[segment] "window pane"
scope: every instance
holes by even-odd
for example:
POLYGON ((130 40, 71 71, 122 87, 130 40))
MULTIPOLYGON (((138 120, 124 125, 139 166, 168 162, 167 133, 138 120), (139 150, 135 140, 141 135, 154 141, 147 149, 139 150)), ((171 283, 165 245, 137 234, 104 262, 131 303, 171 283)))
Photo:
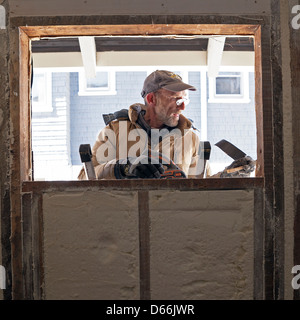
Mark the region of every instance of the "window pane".
POLYGON ((35 103, 42 104, 44 103, 45 105, 45 98, 46 100, 45 93, 45 86, 46 88, 45 81, 45 75, 43 74, 35 74, 32 88, 32 101, 35 103))
POLYGON ((94 88, 107 88, 108 86, 108 73, 106 72, 97 72, 95 78, 87 79, 87 88, 93 89, 94 88))
POLYGON ((217 77, 216 80, 216 94, 241 94, 241 81, 240 77, 217 77))

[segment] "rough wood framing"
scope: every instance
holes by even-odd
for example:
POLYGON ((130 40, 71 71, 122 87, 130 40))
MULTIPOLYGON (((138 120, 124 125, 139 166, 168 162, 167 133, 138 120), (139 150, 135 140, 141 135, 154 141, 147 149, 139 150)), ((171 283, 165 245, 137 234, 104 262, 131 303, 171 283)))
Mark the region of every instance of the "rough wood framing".
POLYGON ((22 260, 24 277, 24 298, 28 300, 40 300, 43 296, 43 286, 42 286, 44 278, 42 253, 43 247, 43 243, 42 200, 42 193, 38 192, 24 193, 22 196, 22 206, 23 228, 23 262, 22 260))
MULTIPOLYGON (((264 108, 263 114, 260 122, 264 129, 263 143, 265 147, 263 152, 264 156, 265 188, 264 211, 264 264, 265 298, 271 301, 274 297, 274 270, 275 266, 274 237, 274 210, 273 206, 274 196, 273 192, 274 192, 273 186, 274 178, 273 168, 274 162, 273 148, 268 147, 273 145, 273 107, 268 108, 264 108)), ((261 35, 262 51, 262 71, 261 75, 263 91, 262 102, 263 106, 272 106, 273 102, 271 66, 270 55, 271 57, 271 46, 270 39, 271 35, 269 29, 263 29, 261 35)))
POLYGON ((20 27, 26 33, 29 38, 44 37, 85 36, 91 36, 116 35, 120 36, 133 35, 177 35, 175 34, 184 35, 255 35, 256 30, 260 27, 256 25, 238 24, 145 24, 147 25, 139 24, 133 25, 85 25, 79 26, 75 25, 71 26, 38 26, 30 27, 32 26, 20 27))
POLYGON ((150 279, 150 229, 149 206, 149 191, 139 191, 138 196, 139 221, 139 248, 140 252, 139 256, 140 266, 140 300, 151 300, 150 279))
MULTIPOLYGON (((11 102, 13 106, 18 106, 20 111, 13 112, 12 123, 17 127, 14 132, 15 144, 12 148, 19 159, 13 168, 12 199, 12 227, 13 295, 14 299, 33 297, 37 299, 42 298, 42 292, 36 293, 43 281, 42 264, 42 227, 41 223, 42 209, 33 210, 33 200, 44 191, 54 188, 63 191, 70 189, 84 188, 101 189, 106 187, 145 190, 160 188, 173 188, 183 190, 192 188, 209 190, 258 188, 255 197, 257 201, 255 208, 255 233, 259 239, 263 240, 262 229, 263 218, 267 218, 263 229, 266 234, 266 253, 267 257, 264 274, 255 281, 254 288, 254 297, 259 299, 264 296, 269 297, 273 296, 274 288, 273 278, 275 269, 274 256, 268 256, 273 253, 271 248, 274 243, 274 234, 271 229, 273 208, 271 204, 273 197, 271 189, 273 181, 273 157, 272 104, 271 94, 272 90, 270 72, 270 33, 268 28, 263 28, 263 32, 259 24, 176 24, 140 24, 76 25, 61 25, 25 26, 16 20, 19 27, 20 59, 12 53, 17 51, 17 42, 11 49, 12 57, 12 71, 16 68, 14 80, 20 74, 20 80, 19 97, 12 97, 11 102), (101 181, 43 182, 31 182, 30 129, 30 107, 29 103, 30 77, 30 39, 46 37, 81 36, 134 35, 174 35, 192 35, 196 34, 207 35, 248 35, 254 37, 255 57, 255 90, 257 134, 257 178, 243 179, 212 179, 175 181, 101 181), (32 224, 35 220, 35 227, 27 226, 35 240, 25 239, 24 245, 28 244, 33 248, 31 252, 39 251, 39 259, 35 262, 39 264, 40 272, 32 273, 27 270, 26 275, 22 276, 22 264, 29 264, 32 258, 26 256, 22 261, 22 236, 21 223, 22 213, 32 224), (34 193, 30 196, 24 194, 23 203, 23 214, 20 196, 25 192, 34 193), (29 286, 28 278, 34 279, 34 284, 29 286), (266 186, 266 198, 262 196, 266 186), (37 213, 41 217, 34 217, 37 213), (22 190, 20 187, 23 182, 22 190)), ((264 261, 265 254, 261 243, 255 243, 256 260, 261 268, 264 261)), ((144 298, 148 298, 147 283, 143 288, 144 298)), ((261 270, 257 267, 254 272, 258 275, 261 270)), ((145 267, 145 281, 147 272, 145 267)), ((141 193, 141 197, 146 195, 141 193)))
POLYGON ((11 134, 14 138, 11 142, 10 150, 12 150, 11 163, 11 174, 10 195, 11 211, 10 209, 11 219, 11 233, 10 237, 11 245, 11 275, 12 299, 21 299, 23 296, 23 277, 18 276, 18 274, 22 274, 22 223, 21 225, 22 218, 20 181, 21 183, 21 167, 20 144, 22 144, 21 139, 20 128, 21 120, 20 105, 19 77, 20 73, 19 62, 20 62, 19 55, 19 30, 15 28, 10 35, 13 40, 10 43, 10 64, 9 68, 10 74, 10 79, 9 84, 12 89, 12 94, 10 94, 10 120, 12 124, 11 134))
MULTIPOLYGON (((273 194, 274 204, 273 208, 274 224, 274 252, 276 268, 274 275, 274 300, 280 300, 284 298, 284 260, 285 247, 284 242, 284 229, 285 211, 283 187, 284 167, 283 119, 282 79, 282 65, 281 46, 278 46, 277 41, 271 41, 271 48, 272 52, 271 56, 273 57, 271 66, 273 82, 272 90, 273 108, 273 138, 274 158, 273 181, 273 194)), ((271 27, 271 39, 280 39, 281 35, 279 27, 280 23, 280 5, 279 1, 272 0, 271 3, 272 12, 271 27)))
MULTIPOLYGON (((292 122, 293 144, 293 148, 294 152, 293 156, 294 168, 294 207, 294 245, 293 252, 294 258, 293 265, 300 265, 300 146, 299 142, 300 132, 300 117, 299 112, 300 90, 300 61, 299 57, 300 53, 300 30, 293 29, 290 24, 290 55, 291 59, 290 64, 290 68, 292 72, 291 84, 292 104, 292 122)), ((296 2, 300 5, 299 1, 293 1, 288 1, 289 11, 291 13, 292 9, 296 2)), ((300 290, 294 290, 294 300, 300 300, 300 290)), ((290 14, 290 19, 294 18, 293 14, 290 14)))

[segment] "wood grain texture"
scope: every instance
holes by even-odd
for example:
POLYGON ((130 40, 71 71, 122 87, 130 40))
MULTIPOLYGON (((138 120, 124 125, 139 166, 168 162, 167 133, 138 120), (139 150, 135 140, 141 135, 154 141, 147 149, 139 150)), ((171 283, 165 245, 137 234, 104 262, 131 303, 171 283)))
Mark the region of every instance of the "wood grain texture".
POLYGON ((138 196, 139 225, 139 236, 140 254, 139 259, 140 257, 140 300, 151 300, 150 281, 150 229, 149 206, 149 191, 139 191, 138 196))
POLYGON ((259 26, 255 25, 220 24, 213 25, 207 24, 149 24, 145 25, 139 24, 133 25, 79 25, 67 26, 63 25, 59 26, 33 26, 20 27, 27 35, 30 38, 49 36, 50 37, 75 36, 81 35, 84 36, 119 35, 117 36, 126 35, 160 35, 158 34, 182 35, 254 35, 259 26))

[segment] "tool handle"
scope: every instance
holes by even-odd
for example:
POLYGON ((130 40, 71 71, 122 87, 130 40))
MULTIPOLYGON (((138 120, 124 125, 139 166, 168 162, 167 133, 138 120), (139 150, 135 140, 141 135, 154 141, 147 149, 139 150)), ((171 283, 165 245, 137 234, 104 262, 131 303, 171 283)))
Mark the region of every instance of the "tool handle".
POLYGON ((238 166, 240 167, 237 167, 229 169, 226 170, 226 173, 231 173, 236 172, 243 169, 243 166, 238 166))
MULTIPOLYGON (((240 166, 238 167, 237 167, 229 169, 226 170, 226 173, 233 173, 241 170, 245 167, 244 166, 240 166)), ((256 161, 254 161, 254 164, 256 164, 256 161)))
POLYGON ((88 180, 95 180, 96 178, 94 167, 91 158, 92 160, 92 153, 91 149, 90 144, 81 144, 79 148, 79 150, 81 161, 83 164, 84 169, 87 181, 88 180))

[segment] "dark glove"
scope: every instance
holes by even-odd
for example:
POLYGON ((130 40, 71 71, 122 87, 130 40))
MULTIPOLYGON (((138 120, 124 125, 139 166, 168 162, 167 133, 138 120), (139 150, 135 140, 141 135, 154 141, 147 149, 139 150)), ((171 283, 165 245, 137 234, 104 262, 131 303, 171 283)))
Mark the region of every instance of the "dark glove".
POLYGON ((228 166, 224 169, 220 176, 221 178, 242 177, 249 177, 252 171, 253 172, 255 168, 256 161, 254 160, 249 156, 245 156, 245 157, 238 159, 234 161, 228 166))
POLYGON ((186 178, 186 176, 184 172, 169 158, 163 154, 159 152, 151 150, 150 151, 150 155, 152 164, 153 163, 159 163, 163 165, 163 167, 164 171, 161 173, 161 177, 159 178, 165 179, 182 178, 186 178))
POLYGON ((170 162, 166 163, 166 167, 167 167, 161 177, 163 179, 183 178, 186 178, 186 175, 183 170, 180 169, 173 161, 169 159, 169 161, 170 162))
POLYGON ((117 179, 122 179, 143 178, 155 178, 159 179, 164 172, 164 169, 162 163, 158 161, 154 161, 151 157, 145 155, 141 155, 140 157, 132 159, 133 158, 122 159, 124 160, 118 160, 114 168, 114 172, 117 179))

